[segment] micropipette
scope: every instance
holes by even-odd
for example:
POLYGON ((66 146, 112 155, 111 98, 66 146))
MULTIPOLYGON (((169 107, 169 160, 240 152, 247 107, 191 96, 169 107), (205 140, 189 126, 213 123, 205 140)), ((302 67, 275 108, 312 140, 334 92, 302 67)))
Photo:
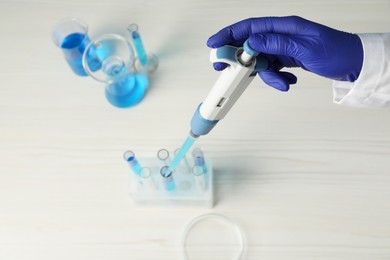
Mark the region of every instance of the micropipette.
POLYGON ((211 62, 223 62, 229 65, 221 74, 204 101, 199 105, 192 118, 191 123, 191 131, 185 142, 173 160, 169 167, 168 171, 172 172, 177 166, 195 141, 199 136, 208 134, 219 121, 224 118, 255 76, 257 71, 262 71, 268 68, 268 61, 257 52, 250 47, 247 39, 244 43, 243 48, 239 48, 231 46, 225 46, 212 50, 210 56, 211 62))

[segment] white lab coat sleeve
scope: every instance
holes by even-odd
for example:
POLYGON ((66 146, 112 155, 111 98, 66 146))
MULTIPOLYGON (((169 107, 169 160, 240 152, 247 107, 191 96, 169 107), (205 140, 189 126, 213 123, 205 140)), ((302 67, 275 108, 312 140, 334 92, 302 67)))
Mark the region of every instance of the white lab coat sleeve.
POLYGON ((364 58, 361 72, 358 78, 355 82, 339 81, 333 81, 334 102, 337 104, 358 107, 373 107, 375 108, 390 107, 390 33, 379 34, 374 33, 370 34, 358 34, 362 42, 364 51, 364 58))

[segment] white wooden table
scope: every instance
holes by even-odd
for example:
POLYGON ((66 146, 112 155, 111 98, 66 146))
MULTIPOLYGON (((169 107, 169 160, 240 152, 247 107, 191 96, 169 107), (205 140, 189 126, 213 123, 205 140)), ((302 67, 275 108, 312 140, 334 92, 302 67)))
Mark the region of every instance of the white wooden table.
POLYGON ((244 1, 114 0, 95 1, 71 0, 53 1, 1 1, 0 6, 0 83, 0 260, 63 260, 180 259, 180 235, 188 221, 203 213, 214 212, 225 214, 237 220, 245 231, 248 242, 247 259, 341 259, 390 259, 390 110, 364 110, 338 106, 332 103, 331 81, 296 69, 300 81, 287 93, 280 93, 264 85, 259 78, 255 80, 230 113, 208 136, 200 139, 198 144, 215 164, 216 204, 213 209, 193 208, 136 208, 127 197, 127 166, 120 157, 126 149, 133 149, 139 156, 149 157, 162 147, 172 150, 180 146, 189 130, 189 121, 197 105, 205 97, 218 75, 208 61, 209 51, 205 44, 208 37, 224 26, 247 17, 295 14, 342 30, 354 32, 389 32, 390 18, 390 4, 388 0, 364 1, 339 0, 325 1, 244 1), (127 25, 132 22, 138 23, 146 48, 159 56, 161 65, 152 79, 152 87, 141 104, 131 109, 116 109, 105 101, 102 85, 89 78, 79 78, 70 71, 60 51, 51 41, 51 28, 59 19, 70 16, 79 17, 89 24, 91 38, 106 32, 124 33, 127 25))

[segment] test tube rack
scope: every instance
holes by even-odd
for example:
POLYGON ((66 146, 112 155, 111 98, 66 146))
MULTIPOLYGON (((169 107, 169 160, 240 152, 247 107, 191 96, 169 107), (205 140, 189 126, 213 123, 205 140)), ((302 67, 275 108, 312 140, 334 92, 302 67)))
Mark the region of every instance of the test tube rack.
POLYGON ((192 171, 195 164, 193 159, 183 160, 182 163, 173 171, 172 176, 175 187, 171 190, 167 190, 163 178, 160 173, 160 170, 162 166, 161 161, 156 158, 136 158, 141 165, 150 169, 150 175, 147 181, 130 169, 128 174, 129 178, 129 193, 135 205, 140 206, 198 206, 212 208, 213 206, 213 171, 211 161, 205 158, 204 161, 205 162, 204 166, 205 172, 202 176, 201 182, 199 182, 199 176, 195 176, 192 171))

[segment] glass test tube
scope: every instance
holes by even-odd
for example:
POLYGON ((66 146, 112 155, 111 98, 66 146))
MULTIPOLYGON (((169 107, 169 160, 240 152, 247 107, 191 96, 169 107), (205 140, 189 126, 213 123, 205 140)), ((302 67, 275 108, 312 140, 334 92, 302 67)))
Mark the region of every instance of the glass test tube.
POLYGON ((195 165, 192 170, 193 176, 194 174, 196 184, 198 188, 198 189, 203 190, 207 189, 206 188, 205 176, 204 174, 203 167, 198 165, 195 165))
POLYGON ((171 172, 168 171, 169 167, 167 166, 163 166, 160 170, 160 174, 161 174, 165 189, 169 191, 171 191, 175 189, 175 183, 171 172))
POLYGON ((147 64, 148 60, 147 53, 146 55, 145 49, 143 44, 142 39, 138 31, 138 25, 134 23, 132 24, 130 24, 127 29, 131 33, 131 37, 133 41, 140 63, 144 66, 147 64))
POLYGON ((169 164, 169 151, 167 149, 161 148, 163 149, 158 150, 157 155, 158 159, 162 162, 162 166, 170 165, 169 164))
POLYGON ((134 152, 129 150, 130 151, 126 151, 123 155, 124 160, 127 161, 130 167, 135 174, 138 175, 140 174, 142 168, 138 161, 135 157, 135 156, 134 152))
POLYGON ((128 26, 127 29, 129 32, 135 48, 137 53, 138 58, 135 63, 135 66, 137 71, 146 70, 147 73, 151 73, 155 71, 157 68, 158 64, 158 60, 156 56, 154 54, 150 53, 149 55, 146 53, 142 39, 138 29, 138 25, 134 23, 128 26))
POLYGON ((157 186, 151 175, 151 169, 147 167, 143 167, 140 172, 140 176, 139 174, 142 183, 145 187, 146 188, 154 190, 157 189, 157 186))
POLYGON ((192 154, 194 161, 195 166, 199 166, 202 167, 204 173, 207 173, 207 169, 205 161, 203 151, 199 148, 197 147, 193 149, 192 154))

